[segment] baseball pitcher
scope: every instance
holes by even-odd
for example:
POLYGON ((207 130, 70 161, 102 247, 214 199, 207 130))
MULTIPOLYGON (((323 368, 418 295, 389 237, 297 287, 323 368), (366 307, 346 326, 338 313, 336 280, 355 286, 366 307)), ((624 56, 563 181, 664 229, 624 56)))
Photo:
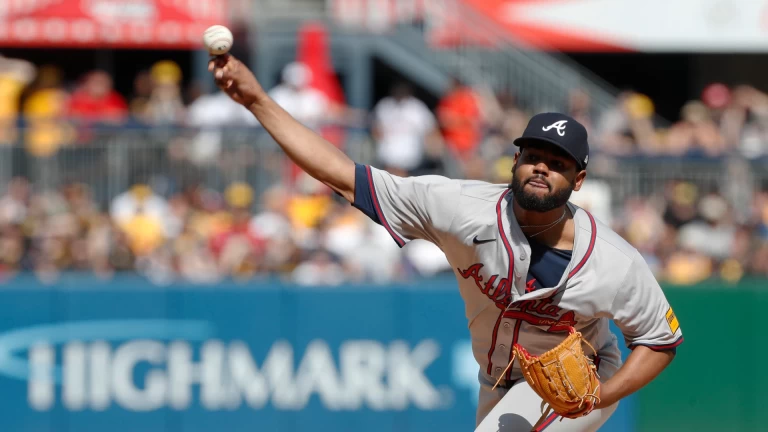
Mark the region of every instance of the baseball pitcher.
POLYGON ((581 188, 586 176, 589 154, 586 129, 571 117, 556 113, 536 114, 515 143, 518 147, 511 184, 503 185, 430 176, 402 178, 370 166, 360 165, 301 124, 269 98, 248 68, 229 54, 213 59, 209 65, 218 86, 237 102, 248 108, 294 162, 385 228, 400 247, 414 239, 425 239, 439 246, 452 264, 463 300, 475 359, 479 365, 480 389, 475 431, 596 431, 614 413, 620 400, 645 386, 669 365, 683 339, 680 326, 660 287, 638 251, 588 212, 568 202, 571 193, 581 188), (617 339, 608 328, 611 320, 615 322, 632 352, 622 365, 617 339))

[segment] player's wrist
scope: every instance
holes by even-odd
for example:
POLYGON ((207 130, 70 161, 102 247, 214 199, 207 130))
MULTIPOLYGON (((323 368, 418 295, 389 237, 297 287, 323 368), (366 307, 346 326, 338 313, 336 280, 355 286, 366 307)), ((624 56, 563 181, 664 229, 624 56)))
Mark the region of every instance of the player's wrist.
POLYGON ((619 399, 621 395, 618 395, 612 382, 609 380, 601 385, 598 390, 599 402, 595 405, 595 409, 600 409, 608 407, 614 405, 619 399))
POLYGON ((260 91, 256 91, 247 101, 243 104, 249 111, 255 115, 257 115, 257 111, 264 109, 269 98, 267 94, 260 91))

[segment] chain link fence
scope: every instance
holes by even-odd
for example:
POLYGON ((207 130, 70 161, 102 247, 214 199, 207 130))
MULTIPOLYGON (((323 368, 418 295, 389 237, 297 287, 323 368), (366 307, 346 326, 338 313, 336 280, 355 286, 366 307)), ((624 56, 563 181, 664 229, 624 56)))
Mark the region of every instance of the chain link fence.
POLYGON ((695 194, 700 196, 712 193, 723 196, 730 204, 737 221, 747 221, 751 215, 755 193, 768 189, 768 172, 765 160, 752 160, 737 156, 728 156, 720 158, 704 158, 634 157, 613 158, 597 154, 591 161, 587 181, 601 184, 609 193, 612 213, 617 214, 626 201, 634 198, 657 201, 660 210, 676 185, 685 184, 695 188, 695 194))
MULTIPOLYGON (((80 183, 89 185, 96 201, 102 205, 137 183, 150 185, 157 194, 168 197, 188 187, 199 185, 220 192, 232 183, 241 182, 249 184, 257 195, 275 184, 289 182, 297 170, 264 128, 231 127, 206 129, 171 127, 94 127, 73 129, 68 124, 68 139, 42 144, 32 128, 22 128, 15 134, 17 139, 0 145, 0 190, 5 190, 14 177, 24 177, 31 183, 35 193, 55 189, 65 184, 80 183)), ((344 150, 353 158, 364 163, 371 162, 373 148, 365 133, 353 129, 343 130, 344 150)))

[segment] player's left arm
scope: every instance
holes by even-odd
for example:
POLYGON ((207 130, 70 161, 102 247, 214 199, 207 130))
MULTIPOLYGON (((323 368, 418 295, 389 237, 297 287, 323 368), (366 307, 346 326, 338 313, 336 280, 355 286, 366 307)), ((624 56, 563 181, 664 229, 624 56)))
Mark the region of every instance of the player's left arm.
POLYGON ((659 375, 672 361, 676 353, 676 349, 683 341, 682 331, 676 317, 655 277, 639 253, 635 251, 632 263, 611 305, 611 315, 623 334, 627 345, 633 350, 616 374, 601 385, 599 408, 609 406, 644 387, 659 375))
POLYGON ((645 346, 636 346, 623 365, 613 377, 600 386, 600 403, 595 407, 598 409, 610 406, 642 388, 654 379, 671 363, 675 355, 675 350, 655 351, 645 346))

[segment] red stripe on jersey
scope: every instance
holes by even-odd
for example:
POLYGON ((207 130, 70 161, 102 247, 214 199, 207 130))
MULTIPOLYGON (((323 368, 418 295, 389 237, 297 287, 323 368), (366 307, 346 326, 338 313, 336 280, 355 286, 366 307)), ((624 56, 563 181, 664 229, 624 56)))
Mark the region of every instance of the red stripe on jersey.
MULTIPOLYGON (((497 217, 497 225, 500 236, 507 252, 509 261, 508 270, 508 280, 511 286, 511 289, 514 289, 514 254, 503 227, 503 220, 501 204, 504 199, 511 190, 507 189, 502 194, 497 203, 496 209, 497 217)), ((487 371, 489 375, 491 375, 492 367, 492 363, 491 359, 495 349, 499 324, 503 315, 503 311, 501 312, 495 326, 492 338, 492 343, 488 353, 488 364, 487 371)))
POLYGON ((550 425, 551 425, 558 416, 556 413, 551 413, 539 427, 534 430, 534 432, 539 432, 543 431, 550 425))
POLYGON ((596 223, 592 215, 588 212, 586 212, 590 220, 591 226, 591 237, 589 246, 587 251, 582 259, 576 267, 569 273, 568 278, 573 277, 584 265, 590 257, 593 251, 596 240, 596 223))
POLYGON ((370 167, 366 165, 366 170, 369 184, 370 192, 373 198, 375 209, 380 221, 390 234, 399 246, 402 247, 405 245, 405 241, 391 228, 384 215, 381 209, 372 177, 372 173, 370 167))
POLYGON ((488 359, 487 374, 492 376, 492 363, 491 358, 493 353, 497 338, 497 334, 500 323, 503 316, 504 311, 501 311, 497 320, 495 324, 492 336, 491 348, 488 353, 488 359))
MULTIPOLYGON (((518 342, 520 328, 522 324, 522 320, 518 320, 515 326, 514 330, 512 343, 510 347, 510 353, 509 360, 511 363, 514 352, 513 348, 518 342)), ((509 381, 511 378, 513 367, 509 367, 508 371, 507 371, 505 379, 509 381)))

